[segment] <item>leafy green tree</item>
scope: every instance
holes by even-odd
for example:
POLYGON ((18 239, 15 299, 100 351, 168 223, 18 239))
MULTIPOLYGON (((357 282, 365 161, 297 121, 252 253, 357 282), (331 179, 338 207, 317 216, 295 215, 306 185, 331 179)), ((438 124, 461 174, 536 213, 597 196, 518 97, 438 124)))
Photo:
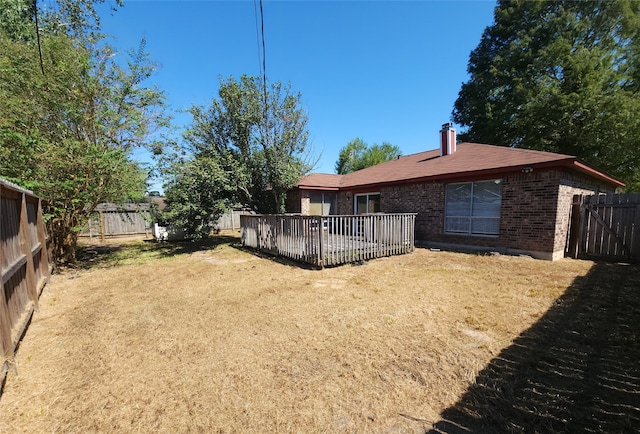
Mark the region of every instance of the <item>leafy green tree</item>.
POLYGON ((3 30, 4 36, 17 40, 28 40, 32 38, 35 23, 31 20, 35 16, 36 6, 36 2, 30 1, 6 0, 0 0, 0 26, 3 30))
POLYGON ((401 154, 400 148, 387 142, 380 144, 367 145, 361 138, 356 138, 350 142, 340 150, 339 157, 335 165, 336 174, 345 174, 376 165, 380 163, 394 159, 401 154))
POLYGON ((179 164, 171 164, 169 174, 171 181, 165 192, 165 201, 168 205, 162 216, 164 220, 184 229, 187 234, 195 238, 206 237, 212 230, 211 224, 227 209, 234 204, 237 192, 232 172, 227 170, 232 164, 225 168, 218 158, 201 155, 200 157, 183 161, 179 164))
POLYGON ((283 212, 287 191, 296 185, 300 178, 310 170, 310 149, 308 144, 307 115, 300 106, 300 94, 290 92, 290 87, 277 82, 264 89, 260 78, 243 75, 239 81, 233 78, 221 79, 218 94, 208 107, 194 106, 189 110, 194 120, 184 135, 184 143, 178 154, 170 156, 165 169, 166 220, 182 227, 190 235, 195 237, 206 236, 209 232, 208 223, 213 220, 232 204, 242 204, 262 213, 283 212))
POLYGON ((633 188, 640 188, 640 94, 640 2, 630 0, 570 1, 544 1, 500 0, 495 10, 495 23, 486 29, 477 48, 471 52, 468 68, 470 80, 463 84, 453 111, 453 121, 468 128, 460 136, 464 140, 571 154, 625 181, 633 188))
POLYGON ((93 30, 96 23, 84 22, 94 14, 92 1, 62 2, 53 14, 38 9, 41 21, 47 23, 35 36, 35 9, 28 7, 28 2, 13 1, 18 10, 11 14, 4 10, 0 30, 0 98, 0 176, 32 190, 45 199, 45 213, 57 262, 74 262, 78 234, 97 205, 107 201, 122 202, 125 198, 142 197, 146 187, 146 172, 132 159, 131 154, 136 147, 158 145, 149 140, 152 132, 167 125, 168 120, 163 114, 164 96, 158 89, 141 86, 155 68, 144 49, 144 40, 127 62, 117 59, 117 55, 93 30), (60 23, 71 23, 72 33, 62 32, 60 23), (66 13, 65 5, 69 5, 74 13, 70 15, 66 13), (76 34, 84 29, 88 30, 81 39, 76 34))

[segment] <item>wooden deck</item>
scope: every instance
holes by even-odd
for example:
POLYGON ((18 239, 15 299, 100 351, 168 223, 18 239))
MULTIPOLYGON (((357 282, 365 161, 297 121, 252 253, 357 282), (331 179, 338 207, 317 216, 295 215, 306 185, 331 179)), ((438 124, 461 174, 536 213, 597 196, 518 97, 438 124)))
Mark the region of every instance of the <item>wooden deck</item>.
POLYGON ((318 266, 331 266, 368 260, 380 257, 409 253, 414 250, 414 236, 415 214, 395 214, 344 215, 338 216, 268 215, 253 215, 241 216, 241 235, 243 245, 273 254, 318 266))

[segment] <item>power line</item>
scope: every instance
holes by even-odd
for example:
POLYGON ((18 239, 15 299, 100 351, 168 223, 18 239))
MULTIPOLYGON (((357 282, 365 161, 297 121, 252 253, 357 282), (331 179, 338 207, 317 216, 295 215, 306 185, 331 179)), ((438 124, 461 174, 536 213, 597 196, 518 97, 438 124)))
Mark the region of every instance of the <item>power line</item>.
POLYGON ((42 51, 40 37, 39 26, 38 13, 37 4, 37 0, 34 0, 33 3, 35 18, 35 23, 37 40, 37 44, 39 56, 40 65, 42 74, 44 76, 45 74, 42 55, 42 51))
POLYGON ((260 0, 260 9, 261 27, 262 49, 262 67, 263 89, 263 95, 264 99, 265 111, 266 113, 267 99, 267 91, 266 68, 266 51, 265 46, 264 23, 263 2, 264 1, 260 0))
POLYGON ((256 45, 258 56, 258 60, 260 75, 262 76, 263 72, 262 71, 262 57, 260 43, 260 32, 258 22, 257 0, 254 0, 254 15, 255 19, 256 37, 256 45))

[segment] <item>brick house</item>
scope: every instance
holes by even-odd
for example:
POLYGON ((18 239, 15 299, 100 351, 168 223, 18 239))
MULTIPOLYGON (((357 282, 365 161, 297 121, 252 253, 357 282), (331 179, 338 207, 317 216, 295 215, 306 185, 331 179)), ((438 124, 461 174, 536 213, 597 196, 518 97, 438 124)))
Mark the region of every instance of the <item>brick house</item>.
POLYGON ((287 212, 309 215, 356 214, 382 212, 416 212, 416 242, 427 246, 450 249, 490 250, 508 254, 525 254, 542 259, 555 260, 563 257, 565 252, 572 200, 574 194, 590 194, 616 191, 623 183, 579 161, 575 156, 473 143, 456 143, 455 131, 450 124, 444 124, 441 132, 440 149, 405 156, 346 175, 313 173, 301 179, 297 188, 289 192, 287 200, 287 212))

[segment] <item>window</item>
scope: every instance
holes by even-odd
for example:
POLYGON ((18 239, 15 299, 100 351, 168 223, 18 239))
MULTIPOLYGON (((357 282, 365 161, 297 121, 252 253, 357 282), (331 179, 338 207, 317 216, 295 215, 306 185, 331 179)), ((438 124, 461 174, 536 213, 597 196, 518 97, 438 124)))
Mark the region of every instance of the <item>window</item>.
POLYGON ((498 235, 500 227, 501 185, 501 180, 493 180, 469 183, 448 184, 446 188, 445 233, 456 233, 486 235, 498 235))
POLYGON ((368 194, 356 195, 355 198, 354 214, 358 214, 375 213, 380 212, 380 193, 374 193, 372 194, 368 194))
POLYGON ((309 198, 310 196, 310 202, 309 215, 337 215, 337 194, 333 193, 311 192, 309 198))

